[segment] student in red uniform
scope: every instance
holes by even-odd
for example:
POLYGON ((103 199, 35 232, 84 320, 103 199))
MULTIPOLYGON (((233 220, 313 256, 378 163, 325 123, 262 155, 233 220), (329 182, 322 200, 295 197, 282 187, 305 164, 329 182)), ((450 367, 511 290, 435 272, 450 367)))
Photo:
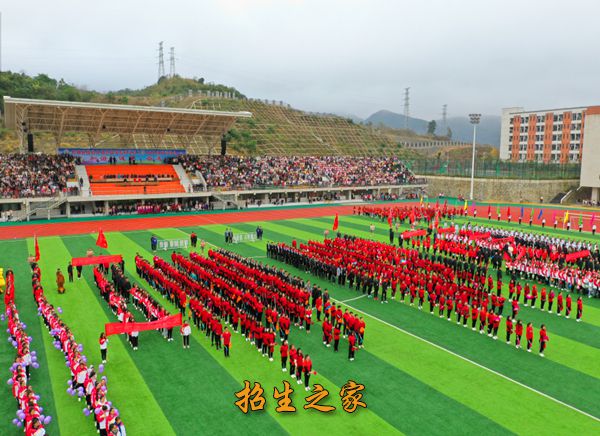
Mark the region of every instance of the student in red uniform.
POLYGON ((108 340, 104 332, 102 332, 99 339, 100 350, 101 352, 102 363, 106 363, 107 357, 107 350, 108 340))
POLYGON ((516 298, 513 298, 511 305, 512 305, 512 313, 511 317, 514 319, 518 315, 519 309, 519 304, 516 298))
POLYGON ((538 293, 537 286, 534 284, 532 288, 531 295, 531 308, 533 309, 535 308, 535 304, 538 296, 538 293))
POLYGON ((583 305, 581 296, 579 296, 577 300, 577 316, 576 321, 579 322, 581 321, 582 313, 583 309, 583 305))
POLYGON ((302 375, 304 363, 304 360, 302 352, 300 348, 298 348, 296 355, 296 375, 297 383, 300 384, 302 383, 302 375))
POLYGON ((480 325, 479 334, 484 334, 487 318, 487 314, 486 307, 484 306, 483 305, 479 313, 480 325))
POLYGON ((540 330, 539 334, 540 348, 540 356, 544 358, 544 352, 546 348, 546 345, 549 340, 549 338, 547 334, 546 328, 544 324, 542 324, 540 330))
POLYGON ((506 343, 509 344, 510 344, 510 340, 513 330, 513 324, 512 319, 509 315, 506 320, 506 343))
POLYGON ((529 352, 531 352, 531 348, 533 340, 533 327, 531 322, 530 321, 527 325, 526 330, 527 350, 529 352))
POLYGON ((294 345, 291 345, 289 350, 290 366, 290 375, 292 378, 296 378, 295 370, 296 366, 296 360, 297 352, 294 345))
POLYGON ((287 363, 288 353, 289 349, 287 341, 284 341, 280 348, 281 363, 282 371, 282 372, 286 372, 287 370, 287 363))
POLYGON ((350 361, 354 361, 355 349, 356 340, 355 333, 351 332, 348 338, 349 348, 349 352, 348 357, 350 361))
POLYGON ((521 321, 522 320, 517 320, 517 322, 515 326, 515 344, 516 348, 521 348, 521 339, 523 332, 523 325, 521 321))
POLYGON ((565 317, 568 319, 570 316, 571 311, 572 307, 572 299, 570 294, 567 294, 566 301, 566 306, 565 317))
POLYGON ((223 334, 223 339, 224 355, 226 358, 230 357, 230 349, 231 337, 231 333, 228 329, 228 327, 225 327, 223 334))
POLYGON ((546 289, 544 286, 541 291, 541 299, 540 308, 543 312, 544 311, 544 307, 547 300, 547 294, 546 289))
POLYGON ((307 335, 308 333, 309 335, 312 322, 312 310, 309 304, 307 304, 305 310, 305 324, 307 335))
POLYGON ((562 292, 559 292, 557 299, 557 315, 560 317, 563 309, 563 297, 562 292))
POLYGON ((341 333, 340 324, 338 323, 337 322, 333 331, 334 349, 335 352, 338 352, 339 344, 341 333))
POLYGON ((312 369, 312 362, 309 355, 307 354, 304 359, 303 363, 303 367, 305 386, 305 390, 308 391, 310 390, 309 383, 309 381, 312 369))
POLYGON ((551 289, 548 296, 548 312, 551 313, 552 313, 552 308, 555 296, 555 294, 553 290, 551 289))
POLYGON ((474 331, 476 330, 476 326, 479 312, 477 305, 473 305, 473 306, 471 309, 472 329, 474 331))
POLYGON ((501 320, 501 319, 500 315, 496 314, 493 314, 493 339, 496 340, 497 340, 498 331, 501 320))

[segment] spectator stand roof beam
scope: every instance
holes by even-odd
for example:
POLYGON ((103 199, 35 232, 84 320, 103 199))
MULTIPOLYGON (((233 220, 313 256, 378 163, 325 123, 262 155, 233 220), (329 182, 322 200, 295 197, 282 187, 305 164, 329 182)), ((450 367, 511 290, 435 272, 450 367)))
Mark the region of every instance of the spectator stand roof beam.
POLYGON ((25 152, 26 137, 28 133, 41 132, 50 132, 55 136, 57 148, 61 145, 65 132, 87 133, 90 147, 97 147, 107 135, 119 135, 123 141, 134 144, 136 148, 148 148, 165 147, 169 144, 178 145, 204 144, 203 150, 189 150, 194 152, 212 154, 214 147, 219 144, 221 136, 228 131, 238 118, 251 118, 252 113, 244 111, 235 112, 178 108, 58 101, 13 98, 4 96, 6 127, 16 130, 20 140, 21 152, 25 152))

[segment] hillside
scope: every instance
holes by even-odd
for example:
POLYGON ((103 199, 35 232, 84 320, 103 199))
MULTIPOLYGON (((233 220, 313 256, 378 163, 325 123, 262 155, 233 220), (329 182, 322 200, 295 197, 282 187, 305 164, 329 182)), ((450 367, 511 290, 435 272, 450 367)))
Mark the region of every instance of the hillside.
MULTIPOLYGON (((155 106, 179 107, 252 112, 253 118, 239 120, 228 133, 229 154, 262 155, 292 154, 301 155, 378 155, 387 154, 415 156, 414 152, 400 148, 393 136, 385 134, 378 129, 356 123, 351 119, 333 115, 315 114, 304 112, 279 103, 250 99, 234 88, 223 85, 205 83, 204 79, 164 78, 157 83, 138 90, 125 90, 103 93, 78 89, 62 80, 57 81, 44 75, 33 77, 9 72, 1 74, 0 92, 13 97, 40 98, 75 101, 84 101, 155 106)), ((52 135, 36 132, 35 137, 36 150, 50 152, 55 151, 56 145, 52 135)), ((89 147, 88 137, 82 134, 66 133, 61 147, 89 147)), ((0 132, 0 150, 5 151, 15 151, 18 146, 15 135, 3 128, 0 132)), ((134 143, 122 143, 125 139, 115 135, 101 135, 99 147, 135 147, 134 143)), ((199 138, 193 142, 193 151, 197 153, 215 152, 219 145, 219 139, 214 139, 211 144, 199 138)), ((179 146, 175 139, 171 137, 168 146, 179 146)))
MULTIPOLYGON (((478 135, 477 142, 481 144, 489 144, 498 147, 500 139, 500 116, 483 115, 477 131, 478 135)), ((381 124, 393 129, 404 129, 405 124, 405 119, 404 115, 385 110, 381 110, 373 114, 365 120, 365 123, 371 123, 376 126, 381 124)), ((464 142, 472 142, 472 126, 469 121, 468 117, 452 117, 447 119, 447 124, 452 132, 452 140, 464 142)), ((427 132, 428 122, 427 120, 409 117, 408 124, 409 129, 418 134, 424 134, 427 132)), ((445 136, 447 133, 443 126, 443 120, 436 120, 437 128, 435 133, 440 136, 445 136)))

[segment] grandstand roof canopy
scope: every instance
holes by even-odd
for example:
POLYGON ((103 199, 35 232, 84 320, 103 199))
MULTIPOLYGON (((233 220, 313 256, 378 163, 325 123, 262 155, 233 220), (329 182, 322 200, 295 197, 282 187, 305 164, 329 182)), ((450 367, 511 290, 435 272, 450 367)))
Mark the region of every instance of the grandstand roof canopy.
POLYGON ((78 132, 88 134, 92 146, 102 134, 115 134, 128 136, 139 135, 151 135, 156 138, 152 142, 162 143, 165 135, 190 138, 198 136, 207 137, 219 137, 226 132, 238 118, 252 117, 251 112, 232 112, 179 108, 72 102, 15 98, 4 96, 6 126, 17 131, 23 143, 23 137, 30 132, 51 132, 57 137, 57 145, 65 132, 78 132))

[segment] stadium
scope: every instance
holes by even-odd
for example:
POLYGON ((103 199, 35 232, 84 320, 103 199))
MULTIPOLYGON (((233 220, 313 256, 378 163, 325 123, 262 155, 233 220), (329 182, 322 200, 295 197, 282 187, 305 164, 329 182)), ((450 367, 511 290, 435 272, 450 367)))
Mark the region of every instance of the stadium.
POLYGON ((0 401, 0 435, 53 435, 362 434, 600 434, 600 239, 597 233, 600 146, 597 131, 599 106, 577 106, 577 112, 538 111, 550 132, 554 121, 565 135, 560 146, 549 139, 542 149, 532 137, 504 139, 526 113, 519 107, 502 115, 502 149, 477 140, 478 113, 465 118, 473 143, 444 134, 424 133, 405 128, 354 121, 338 114, 305 112, 279 101, 248 98, 235 88, 164 73, 148 88, 105 93, 79 88, 47 77, 0 71, 2 126, 0 138, 0 324, 8 339, 0 342, 0 367, 5 381, 0 401), (585 142, 568 143, 571 118, 580 122, 585 142))

